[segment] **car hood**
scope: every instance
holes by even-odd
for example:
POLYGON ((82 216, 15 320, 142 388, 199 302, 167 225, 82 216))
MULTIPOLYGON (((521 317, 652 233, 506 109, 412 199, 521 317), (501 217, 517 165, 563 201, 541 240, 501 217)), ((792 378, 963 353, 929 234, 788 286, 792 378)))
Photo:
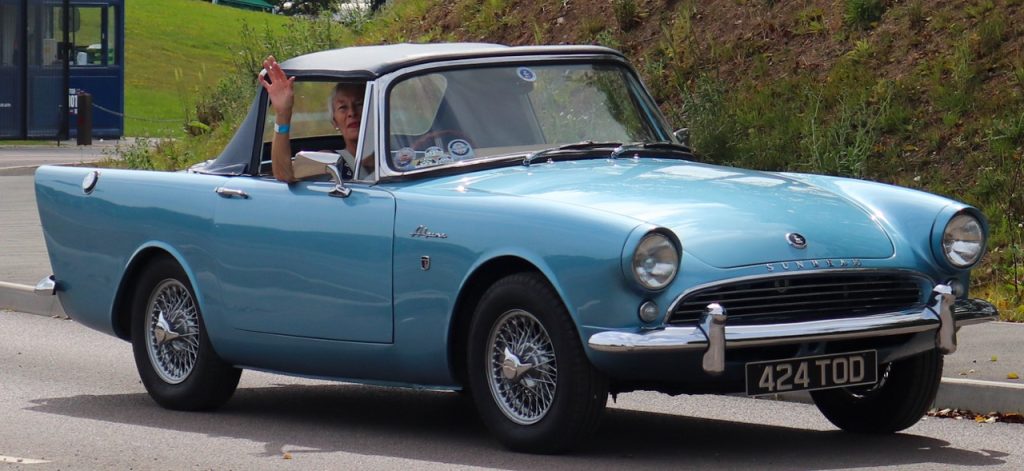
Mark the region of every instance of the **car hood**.
POLYGON ((517 196, 598 209, 668 228, 677 234, 687 253, 713 266, 724 268, 755 264, 802 260, 846 260, 892 257, 894 250, 891 240, 873 216, 860 206, 836 194, 782 175, 675 160, 647 159, 621 159, 612 161, 602 159, 558 162, 490 170, 456 178, 461 191, 478 191, 517 196), (786 240, 789 233, 798 233, 807 240, 805 249, 795 247, 786 240))

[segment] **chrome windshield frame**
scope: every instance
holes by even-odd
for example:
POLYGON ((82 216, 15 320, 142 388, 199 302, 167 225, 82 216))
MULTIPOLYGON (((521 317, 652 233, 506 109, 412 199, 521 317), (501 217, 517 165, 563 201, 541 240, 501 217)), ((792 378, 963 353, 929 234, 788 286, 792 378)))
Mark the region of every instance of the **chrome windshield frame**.
POLYGON ((655 132, 661 134, 663 138, 670 140, 674 139, 663 115, 636 71, 626 59, 614 54, 589 53, 583 54, 533 55, 519 55, 440 61, 408 67, 382 76, 375 81, 377 114, 375 118, 377 129, 377 180, 415 176, 438 172, 449 173, 461 167, 470 167, 514 159, 518 160, 529 152, 503 154, 490 157, 474 159, 469 162, 459 162, 406 171, 398 171, 390 167, 387 162, 388 144, 387 114, 392 86, 402 80, 425 73, 456 69, 507 64, 547 64, 570 63, 580 64, 595 63, 613 63, 621 67, 630 75, 639 88, 642 112, 655 132))

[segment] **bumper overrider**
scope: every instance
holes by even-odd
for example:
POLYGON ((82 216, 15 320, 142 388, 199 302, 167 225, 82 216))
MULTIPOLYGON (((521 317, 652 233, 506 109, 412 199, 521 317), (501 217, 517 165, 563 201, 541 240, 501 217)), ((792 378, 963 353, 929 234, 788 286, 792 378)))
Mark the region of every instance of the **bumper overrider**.
POLYGON ((960 326, 995 320, 999 314, 994 306, 984 300, 974 299, 957 300, 948 285, 938 285, 933 288, 927 305, 921 311, 903 311, 848 318, 760 325, 728 325, 726 307, 713 303, 708 305, 696 326, 680 327, 672 326, 657 330, 637 332, 608 331, 595 334, 588 340, 589 347, 598 351, 616 353, 645 352, 704 351, 702 367, 708 374, 719 374, 725 371, 725 352, 727 348, 785 345, 808 342, 835 341, 936 331, 935 343, 938 350, 945 354, 954 353, 957 347, 956 331, 960 326))

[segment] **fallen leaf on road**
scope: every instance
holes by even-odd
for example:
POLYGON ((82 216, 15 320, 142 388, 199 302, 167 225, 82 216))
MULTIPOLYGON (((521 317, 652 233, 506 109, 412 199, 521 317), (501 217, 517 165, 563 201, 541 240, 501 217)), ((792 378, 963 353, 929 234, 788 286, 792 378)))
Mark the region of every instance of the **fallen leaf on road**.
POLYGON ((999 422, 1004 423, 1009 423, 1024 424, 1024 416, 1017 413, 1009 413, 991 412, 987 414, 978 414, 968 410, 954 409, 947 408, 940 410, 932 410, 927 413, 928 416, 939 418, 950 418, 956 420, 972 419, 977 423, 987 423, 987 424, 999 422))
POLYGON ((1019 375, 1017 373, 1013 372, 1012 372, 1007 375, 1007 379, 1015 379, 1013 380, 1019 379, 1019 375))
POLYGON ((1000 419, 1001 421, 1009 423, 1015 423, 1024 424, 1024 418, 1021 414, 1015 413, 1008 413, 1003 415, 1000 419))
POLYGON ((992 355, 990 360, 991 362, 995 362, 998 361, 998 357, 996 355, 992 355))
POLYGON ((287 460, 291 460, 292 458, 292 454, 287 452, 286 451, 283 455, 283 459, 287 460))

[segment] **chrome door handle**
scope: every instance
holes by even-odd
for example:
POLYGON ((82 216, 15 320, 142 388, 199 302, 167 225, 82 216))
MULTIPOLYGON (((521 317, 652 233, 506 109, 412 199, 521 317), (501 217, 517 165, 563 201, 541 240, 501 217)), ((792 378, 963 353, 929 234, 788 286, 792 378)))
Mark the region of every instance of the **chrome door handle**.
POLYGON ((219 187, 214 191, 220 196, 225 198, 229 198, 238 197, 244 199, 248 199, 249 197, 247 193, 242 190, 226 188, 227 187, 219 187))

